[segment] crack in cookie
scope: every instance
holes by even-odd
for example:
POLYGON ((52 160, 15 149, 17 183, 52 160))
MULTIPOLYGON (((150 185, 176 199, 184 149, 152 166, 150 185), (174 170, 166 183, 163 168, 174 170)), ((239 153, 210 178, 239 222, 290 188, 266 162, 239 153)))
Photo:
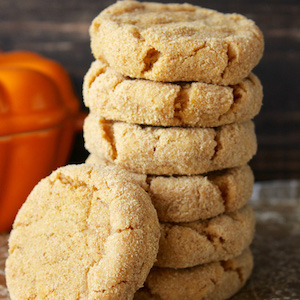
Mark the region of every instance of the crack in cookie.
POLYGON ((217 170, 241 166, 247 163, 253 156, 256 152, 257 146, 253 122, 236 123, 215 128, 195 128, 173 127, 155 127, 131 124, 120 122, 107 121, 98 115, 92 113, 85 119, 84 130, 85 147, 89 152, 116 164, 132 172, 153 175, 188 175, 201 174, 217 170), (107 138, 106 126, 113 127, 113 144, 111 139, 107 138))
POLYGON ((111 66, 123 74, 135 78, 143 78, 155 81, 173 82, 178 81, 198 81, 223 85, 236 84, 248 75, 261 59, 264 48, 264 42, 262 33, 255 23, 243 16, 236 14, 223 14, 212 10, 186 4, 174 4, 142 3, 135 1, 123 1, 115 4, 107 8, 96 17, 90 26, 91 46, 95 59, 104 57, 111 66))
POLYGON ((169 83, 155 82, 148 80, 133 79, 124 76, 110 67, 102 60, 94 61, 85 77, 83 87, 84 103, 90 108, 91 112, 102 116, 108 120, 121 121, 138 124, 161 126, 215 127, 227 124, 246 121, 251 119, 257 115, 262 105, 263 92, 259 79, 253 74, 251 74, 236 85, 228 86, 222 86, 198 82, 183 82, 169 83), (94 74, 99 74, 96 78, 94 74))

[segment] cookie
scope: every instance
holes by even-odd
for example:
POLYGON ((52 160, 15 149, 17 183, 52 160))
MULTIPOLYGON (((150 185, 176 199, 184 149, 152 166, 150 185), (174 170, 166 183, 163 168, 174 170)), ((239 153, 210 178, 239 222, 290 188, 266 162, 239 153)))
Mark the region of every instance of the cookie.
POLYGON ((224 214, 208 220, 197 221, 189 223, 161 223, 161 236, 159 246, 159 250, 155 266, 167 268, 186 268, 210 262, 229 259, 239 255, 245 249, 250 245, 254 237, 255 225, 255 220, 253 210, 250 206, 246 206, 234 212, 224 214))
POLYGON ((158 81, 172 82, 177 81, 197 81, 224 85, 237 84, 248 75, 261 59, 264 47, 263 35, 253 21, 237 14, 224 14, 211 10, 187 4, 176 4, 140 3, 136 1, 120 1, 101 12, 94 20, 90 26, 91 46, 95 59, 104 59, 114 68, 124 75, 134 78, 143 78, 158 81))
POLYGON ((191 126, 212 127, 249 120, 259 113, 262 103, 262 87, 259 80, 254 74, 250 74, 248 77, 237 84, 232 86, 222 86, 198 82, 186 83, 166 83, 137 79, 131 79, 122 75, 109 66, 103 61, 94 61, 84 79, 83 90, 84 100, 86 105, 92 112, 100 115, 109 120, 120 121, 124 121, 130 123, 161 126, 191 126))
POLYGON ((88 165, 71 165, 59 169, 43 180, 34 188, 27 200, 17 215, 9 241, 9 257, 6 263, 7 283, 12 299, 132 299, 136 290, 142 286, 154 262, 158 250, 159 232, 159 226, 157 216, 150 199, 146 192, 139 186, 127 180, 120 170, 115 170, 111 167, 100 167, 88 165))
POLYGON ((215 128, 197 128, 169 127, 167 128, 144 126, 119 122, 108 121, 95 114, 89 114, 84 123, 84 129, 85 147, 89 152, 94 154, 118 165, 132 172, 138 173, 160 175, 170 175, 174 174, 183 175, 201 174, 206 172, 245 165, 253 156, 256 152, 257 148, 256 137, 254 130, 254 125, 252 121, 241 123, 236 123, 215 128))
POLYGON ((152 268, 143 288, 137 292, 134 299, 138 300, 221 300, 228 299, 236 293, 243 287, 250 276, 253 268, 253 258, 250 250, 248 248, 239 256, 226 261, 216 262, 185 269, 152 268))
MULTIPOLYGON (((152 202, 157 212, 159 220, 163 222, 191 222, 214 217, 225 212, 231 212, 242 208, 247 202, 252 194, 254 178, 251 168, 247 165, 220 171, 211 172, 203 176, 199 175, 189 176, 161 176, 147 175, 128 172, 128 176, 130 176, 148 192, 151 197, 152 202)), ((111 164, 103 159, 99 158, 94 155, 90 155, 85 163, 105 165, 111 164)))

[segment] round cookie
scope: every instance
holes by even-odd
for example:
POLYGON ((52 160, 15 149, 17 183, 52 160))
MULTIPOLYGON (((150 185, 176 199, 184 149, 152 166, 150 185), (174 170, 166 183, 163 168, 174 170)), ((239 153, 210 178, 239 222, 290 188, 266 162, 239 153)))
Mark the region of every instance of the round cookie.
POLYGON ((136 290, 142 286, 154 262, 158 250, 159 232, 159 226, 157 215, 148 195, 140 186, 129 181, 122 172, 111 167, 100 167, 85 165, 72 165, 58 169, 49 176, 41 181, 33 190, 17 215, 9 241, 9 255, 6 265, 7 283, 12 299, 132 299, 136 290))
POLYGON ((109 66, 103 61, 94 61, 84 79, 83 90, 84 100, 86 105, 92 112, 100 115, 108 120, 123 121, 130 123, 160 126, 187 126, 214 127, 249 120, 259 113, 262 103, 263 94, 261 85, 259 80, 254 74, 250 74, 248 77, 237 84, 232 86, 222 86, 198 82, 186 83, 165 83, 139 79, 131 79, 122 75, 109 66))
POLYGON ((145 283, 144 287, 137 292, 134 298, 136 300, 221 300, 228 299, 236 293, 243 287, 250 276, 253 268, 253 258, 250 250, 247 249, 239 256, 226 261, 216 262, 198 266, 192 268, 184 269, 153 268, 150 273, 145 283))
POLYGON ((137 173, 161 175, 170 175, 174 174, 183 175, 202 174, 212 171, 244 165, 251 159, 256 152, 257 148, 256 138, 253 122, 236 123, 215 128, 195 128, 173 127, 167 128, 144 126, 119 122, 109 122, 95 114, 89 114, 84 123, 84 129, 85 147, 91 153, 95 154, 128 170, 137 173))
POLYGON ((224 14, 211 10, 187 4, 176 4, 140 3, 136 1, 120 1, 101 12, 94 20, 90 26, 91 48, 96 59, 105 59, 114 68, 124 75, 134 78, 143 78, 158 81, 172 82, 177 81, 197 81, 224 85, 237 84, 248 75, 261 59, 264 47, 263 35, 253 21, 237 14, 224 14))
POLYGON ((159 246, 159 250, 155 266, 167 268, 186 268, 210 262, 230 259, 241 254, 243 250, 250 246, 254 236, 255 226, 255 220, 253 210, 250 206, 246 206, 239 210, 234 212, 224 214, 208 220, 197 221, 190 223, 161 223, 161 236, 159 246))
MULTIPOLYGON (((211 172, 203 176, 199 175, 189 176, 154 176, 128 172, 128 176, 130 176, 148 192, 151 197, 152 202, 157 212, 160 222, 191 222, 203 219, 214 217, 225 212, 230 212, 235 211, 243 207, 250 198, 253 189, 254 177, 250 167, 247 165, 220 171, 211 172)), ((110 165, 111 163, 99 158, 95 155, 90 155, 86 161, 86 163, 105 165, 110 165)))

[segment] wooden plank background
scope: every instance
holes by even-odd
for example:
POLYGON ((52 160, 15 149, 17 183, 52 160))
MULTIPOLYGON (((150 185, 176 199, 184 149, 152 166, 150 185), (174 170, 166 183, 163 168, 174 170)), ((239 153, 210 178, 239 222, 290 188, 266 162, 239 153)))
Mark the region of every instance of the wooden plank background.
MULTIPOLYGON (((202 1, 192 0, 188 2, 224 12, 235 12, 243 14, 254 20, 264 33, 266 45, 264 58, 254 71, 260 78, 264 86, 264 105, 260 115, 255 120, 259 146, 258 154, 251 162, 257 180, 300 178, 300 85, 299 81, 300 59, 300 5, 299 0, 248 0, 226 1, 218 0, 202 1)), ((74 83, 77 95, 81 98, 82 79, 93 59, 90 52, 88 30, 89 25, 94 17, 107 6, 113 3, 113 1, 89 0, 82 1, 70 0, 54 0, 50 1, 30 0, 0 0, 0 50, 7 51, 23 49, 37 52, 54 59, 61 63, 69 72, 74 83)), ((82 135, 77 135, 74 149, 69 162, 83 162, 87 155, 83 147, 82 135)))

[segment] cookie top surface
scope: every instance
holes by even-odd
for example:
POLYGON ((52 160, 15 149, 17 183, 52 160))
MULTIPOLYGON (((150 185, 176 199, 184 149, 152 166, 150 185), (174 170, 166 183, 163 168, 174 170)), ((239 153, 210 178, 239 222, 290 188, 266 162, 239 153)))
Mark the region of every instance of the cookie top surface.
POLYGON ((118 171, 111 167, 101 167, 82 165, 74 166, 70 165, 57 170, 48 177, 42 180, 33 190, 18 214, 9 241, 9 257, 6 264, 7 284, 13 299, 120 299, 132 299, 135 292, 143 283, 154 262, 158 250, 159 226, 156 213, 146 192, 139 186, 129 181, 118 171))
POLYGON ((126 77, 109 66, 102 60, 98 60, 93 62, 85 77, 83 87, 84 103, 89 107, 92 112, 97 113, 109 120, 122 121, 130 123, 160 126, 189 126, 214 127, 237 122, 240 122, 252 119, 260 111, 263 96, 262 87, 259 80, 254 74, 250 74, 238 84, 231 86, 223 86, 198 82, 186 83, 182 82, 178 83, 166 83, 140 79, 133 79, 126 77))
POLYGON ((157 81, 199 81, 222 84, 235 84, 248 75, 261 58, 264 46, 262 33, 252 21, 238 14, 224 14, 211 10, 187 4, 165 4, 131 1, 120 1, 106 9, 95 18, 90 28, 91 42, 91 48, 96 58, 104 57, 110 64, 125 75, 137 78, 145 78, 157 81))

